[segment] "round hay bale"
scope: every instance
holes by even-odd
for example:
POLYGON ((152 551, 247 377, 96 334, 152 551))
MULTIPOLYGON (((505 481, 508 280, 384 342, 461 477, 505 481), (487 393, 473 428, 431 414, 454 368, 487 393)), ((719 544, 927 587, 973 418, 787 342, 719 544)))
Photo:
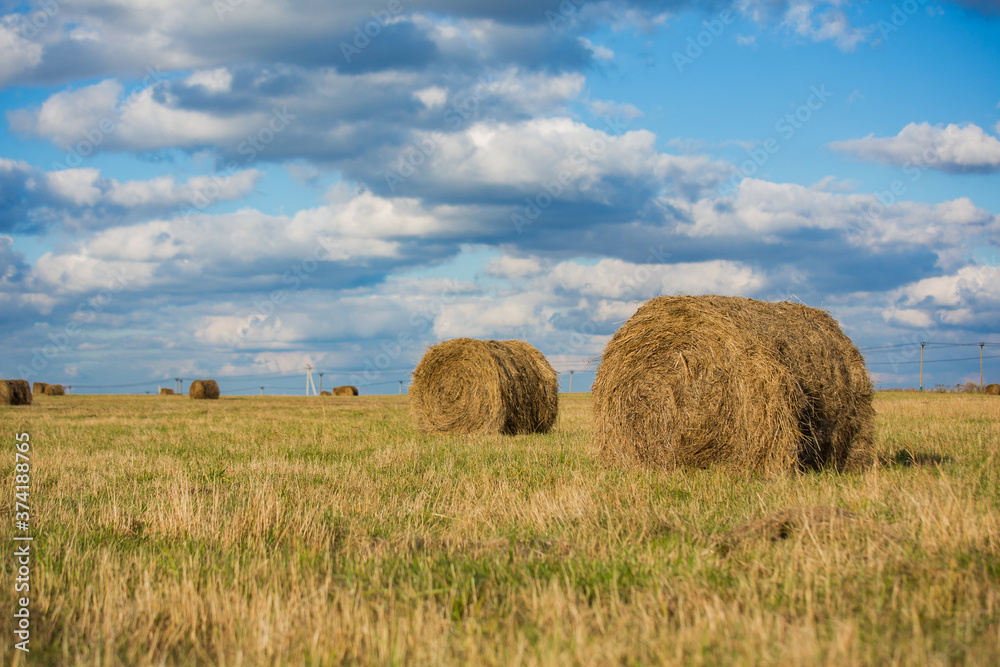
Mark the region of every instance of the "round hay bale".
POLYGON ((0 381, 0 405, 31 405, 33 396, 32 397, 31 387, 27 381, 22 379, 5 379, 0 381))
POLYGON ((196 380, 191 383, 189 390, 189 396, 193 399, 218 399, 220 395, 219 387, 216 381, 212 379, 206 379, 204 380, 196 380))
POLYGON ((1000 395, 1000 384, 993 383, 985 386, 984 390, 984 394, 989 395, 995 396, 1000 395))
POLYGON ((872 385, 861 354, 828 313, 796 303, 766 303, 741 297, 705 296, 658 297, 647 302, 616 333, 606 347, 594 384, 595 438, 605 463, 661 468, 722 466, 734 470, 770 473, 831 465, 840 470, 857 469, 871 461, 874 414, 872 385))
POLYGON ((34 394, 41 395, 45 393, 45 390, 48 384, 43 382, 35 382, 32 387, 32 393, 34 394))
POLYGON ((335 387, 332 392, 333 396, 358 396, 359 392, 357 387, 349 385, 345 386, 341 386, 335 387))
POLYGON ((325 390, 320 393, 320 396, 329 397, 333 395, 330 391, 327 391, 325 390))
POLYGON ((548 432, 554 424, 558 413, 558 377, 540 351, 523 341, 478 340, 461 338, 443 342, 428 349, 413 373, 413 380, 409 391, 412 415, 418 428, 425 432, 522 434, 548 432))
POLYGON ((46 386, 45 395, 50 396, 65 396, 65 390, 63 386, 59 384, 50 384, 46 386))
POLYGON ((163 396, 166 395, 175 395, 175 393, 173 389, 167 388, 163 388, 161 387, 159 391, 159 395, 163 396))

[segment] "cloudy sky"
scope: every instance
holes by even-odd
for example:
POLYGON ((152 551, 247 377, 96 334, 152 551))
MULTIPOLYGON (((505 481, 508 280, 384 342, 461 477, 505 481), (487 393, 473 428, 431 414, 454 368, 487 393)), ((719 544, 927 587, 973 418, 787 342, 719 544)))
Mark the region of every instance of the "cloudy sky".
POLYGON ((540 348, 560 371, 576 370, 574 390, 586 389, 605 342, 642 301, 659 294, 715 293, 800 302, 831 311, 863 351, 880 386, 916 385, 921 341, 926 342, 925 386, 979 380, 979 342, 984 342, 987 383, 1000 375, 1000 2, 982 0, 874 2, 790 0, 684 1, 584 0, 362 0, 347 2, 236 0, 54 0, 26 3, 0 0, 0 376, 71 384, 77 393, 155 390, 175 378, 218 377, 224 393, 301 392, 307 362, 325 373, 324 384, 359 383, 364 393, 394 393, 429 343, 460 336, 525 339, 540 348))

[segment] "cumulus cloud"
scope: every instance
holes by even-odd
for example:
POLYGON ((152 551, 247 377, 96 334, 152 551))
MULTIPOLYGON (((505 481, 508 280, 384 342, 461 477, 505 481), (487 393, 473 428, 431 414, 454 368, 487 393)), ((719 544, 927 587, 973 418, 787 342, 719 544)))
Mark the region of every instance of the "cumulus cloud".
POLYGON ((173 213, 187 209, 204 210, 216 203, 239 199, 252 192, 263 175, 260 171, 252 169, 222 174, 190 177, 186 182, 177 182, 173 176, 157 177, 149 180, 123 181, 102 176, 100 170, 88 167, 44 172, 24 162, 0 158, 0 231, 15 231, 36 233, 49 226, 59 226, 63 228, 100 228, 129 223, 151 216, 173 213))
POLYGON ((934 204, 901 200, 886 207, 874 194, 844 194, 787 183, 778 183, 748 178, 743 181, 733 199, 701 199, 691 203, 672 201, 670 206, 684 213, 685 222, 678 223, 678 231, 693 237, 750 237, 775 244, 809 229, 832 231, 865 249, 887 251, 894 248, 920 246, 938 249, 944 262, 956 259, 944 253, 971 238, 1000 231, 1000 219, 987 210, 977 207, 967 197, 934 204))
POLYGON ((863 160, 915 169, 932 168, 951 173, 966 173, 970 172, 989 173, 1000 171, 1000 139, 972 123, 961 124, 935 125, 924 123, 909 123, 894 137, 877 137, 870 135, 861 139, 834 142, 829 145, 833 150, 850 153, 863 160))
MULTIPOLYGON (((382 175, 381 192, 415 194, 428 198, 477 196, 490 201, 501 199, 522 202, 523 198, 548 197, 548 202, 590 201, 602 204, 632 202, 645 203, 651 195, 665 191, 676 197, 695 198, 718 185, 730 170, 727 166, 703 156, 677 156, 659 152, 652 132, 637 130, 614 134, 565 118, 536 118, 517 124, 480 122, 452 134, 418 133, 412 147, 407 147, 394 158, 387 155, 379 162, 389 167, 382 175)), ((377 175, 369 174, 363 180, 377 183, 377 175)))

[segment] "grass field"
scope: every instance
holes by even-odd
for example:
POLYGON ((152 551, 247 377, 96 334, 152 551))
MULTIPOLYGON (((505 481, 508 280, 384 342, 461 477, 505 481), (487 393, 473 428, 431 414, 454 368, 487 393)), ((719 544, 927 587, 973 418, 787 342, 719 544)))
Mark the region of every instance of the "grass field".
POLYGON ((560 421, 550 435, 509 437, 424 436, 412 429, 404 397, 316 398, 243 397, 194 402, 185 397, 79 396, 37 398, 31 407, 0 407, 3 537, 6 546, 0 664, 70 665, 212 664, 229 665, 437 664, 1000 665, 1000 399, 976 395, 879 394, 877 437, 880 466, 862 474, 810 473, 777 478, 734 477, 712 470, 663 473, 608 469, 597 463, 592 443, 589 394, 562 395, 560 421), (13 648, 14 434, 22 428, 31 434, 30 512, 37 559, 31 564, 31 660, 13 648), (753 522, 798 506, 833 506, 849 512, 832 521, 810 520, 780 528, 753 522))

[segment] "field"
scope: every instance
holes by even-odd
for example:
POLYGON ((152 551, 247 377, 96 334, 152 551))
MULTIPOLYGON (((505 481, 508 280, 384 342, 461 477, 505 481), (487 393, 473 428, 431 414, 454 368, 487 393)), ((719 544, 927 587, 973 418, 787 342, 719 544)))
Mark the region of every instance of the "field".
POLYGON ((424 436, 412 429, 404 396, 347 398, 239 397, 194 402, 185 397, 79 396, 37 398, 31 407, 2 407, 4 579, 0 663, 51 665, 517 664, 1000 665, 1000 399, 976 395, 883 393, 876 396, 879 466, 862 474, 809 473, 777 478, 737 477, 711 470, 664 473, 608 469, 597 463, 592 445, 589 394, 562 395, 560 421, 550 435, 507 437, 424 436), (23 428, 31 435, 30 513, 37 559, 31 563, 31 660, 13 648, 14 434, 23 428), (837 507, 787 520, 766 520, 789 507, 837 507))

